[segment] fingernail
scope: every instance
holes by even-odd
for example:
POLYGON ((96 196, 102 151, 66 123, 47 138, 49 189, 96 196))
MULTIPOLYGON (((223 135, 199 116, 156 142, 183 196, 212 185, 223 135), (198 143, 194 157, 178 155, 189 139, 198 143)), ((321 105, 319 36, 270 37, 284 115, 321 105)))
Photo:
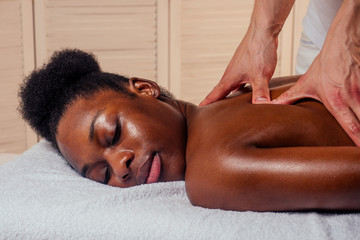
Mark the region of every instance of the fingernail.
POLYGON ((277 102, 279 100, 275 99, 270 102, 277 102))
POLYGON ((257 103, 268 102, 268 99, 264 97, 259 97, 257 98, 256 98, 255 102, 257 103))

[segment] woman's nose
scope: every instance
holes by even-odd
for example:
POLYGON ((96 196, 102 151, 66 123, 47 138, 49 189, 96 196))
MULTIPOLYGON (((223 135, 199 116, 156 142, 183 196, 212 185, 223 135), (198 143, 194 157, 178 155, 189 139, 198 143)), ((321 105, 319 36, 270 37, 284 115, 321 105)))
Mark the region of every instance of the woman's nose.
POLYGON ((127 151, 122 151, 116 154, 113 154, 108 160, 112 168, 113 172, 118 179, 118 180, 122 181, 127 179, 132 176, 131 168, 131 164, 134 158, 134 154, 132 151, 126 150, 127 151))

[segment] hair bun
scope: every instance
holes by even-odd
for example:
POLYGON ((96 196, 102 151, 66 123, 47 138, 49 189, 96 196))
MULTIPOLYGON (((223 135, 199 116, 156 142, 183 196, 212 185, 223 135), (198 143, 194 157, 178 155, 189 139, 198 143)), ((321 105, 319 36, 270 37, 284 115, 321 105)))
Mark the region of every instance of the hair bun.
POLYGON ((53 112, 61 112, 61 109, 57 110, 58 103, 66 100, 67 95, 72 87, 84 77, 92 73, 99 72, 101 71, 98 63, 93 55, 77 49, 65 49, 61 51, 55 52, 48 63, 43 65, 40 69, 34 70, 24 81, 20 88, 19 94, 20 98, 20 104, 19 109, 22 114, 24 119, 28 121, 31 126, 42 136, 48 139, 52 138, 49 135, 48 130, 52 120, 53 112))
POLYGON ((77 49, 66 49, 64 50, 55 52, 52 56, 49 62, 45 67, 48 71, 49 75, 52 75, 50 79, 57 79, 57 81, 63 81, 65 85, 76 81, 82 77, 87 75, 91 73, 100 71, 99 65, 94 56, 90 53, 85 52, 77 49))

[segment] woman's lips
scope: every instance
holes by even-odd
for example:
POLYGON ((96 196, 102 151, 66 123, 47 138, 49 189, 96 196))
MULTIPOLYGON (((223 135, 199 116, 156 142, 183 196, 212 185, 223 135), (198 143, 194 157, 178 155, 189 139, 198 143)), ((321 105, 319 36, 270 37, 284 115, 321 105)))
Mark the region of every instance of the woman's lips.
POLYGON ((160 176, 161 170, 161 162, 160 157, 158 153, 154 154, 156 155, 151 155, 148 159, 141 164, 138 170, 137 177, 136 175, 136 180, 138 184, 152 183, 157 182, 160 176))
POLYGON ((148 177, 147 178, 146 183, 154 183, 158 181, 161 171, 161 163, 160 158, 158 153, 156 153, 153 159, 149 173, 148 177))

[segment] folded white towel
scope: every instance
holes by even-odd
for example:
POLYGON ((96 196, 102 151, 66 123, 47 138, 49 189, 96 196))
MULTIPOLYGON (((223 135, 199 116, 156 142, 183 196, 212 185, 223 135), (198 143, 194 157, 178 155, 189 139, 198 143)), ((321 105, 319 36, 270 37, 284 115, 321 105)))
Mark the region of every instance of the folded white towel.
POLYGON ((66 162, 46 141, 42 141, 12 161, 0 166, 0 239, 262 239, 359 239, 360 233, 360 213, 336 214, 302 213, 266 213, 213 210, 192 206, 187 198, 183 182, 173 182, 144 185, 123 189, 103 185, 81 177, 66 162))

